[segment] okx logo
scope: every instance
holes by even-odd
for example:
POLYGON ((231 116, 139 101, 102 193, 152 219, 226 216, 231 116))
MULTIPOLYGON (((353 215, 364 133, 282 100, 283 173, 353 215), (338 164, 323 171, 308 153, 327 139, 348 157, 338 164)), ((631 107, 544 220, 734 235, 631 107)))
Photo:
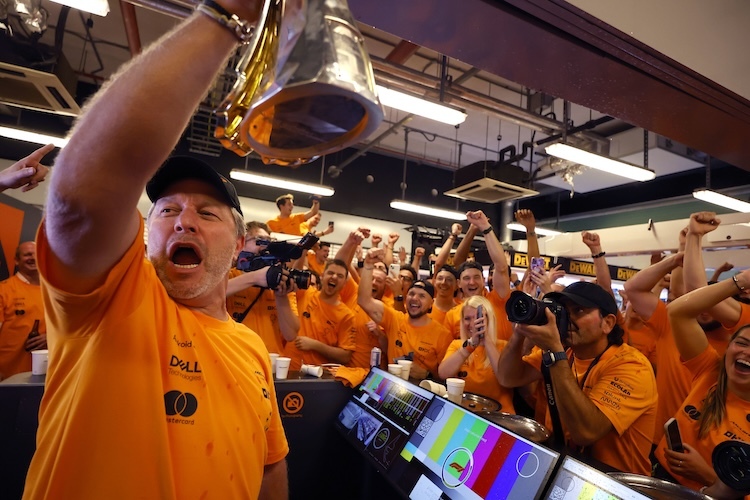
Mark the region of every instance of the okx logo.
POLYGON ((193 394, 180 392, 175 390, 165 393, 164 398, 166 414, 169 416, 173 416, 178 415, 182 417, 191 417, 197 410, 198 404, 197 399, 193 394))

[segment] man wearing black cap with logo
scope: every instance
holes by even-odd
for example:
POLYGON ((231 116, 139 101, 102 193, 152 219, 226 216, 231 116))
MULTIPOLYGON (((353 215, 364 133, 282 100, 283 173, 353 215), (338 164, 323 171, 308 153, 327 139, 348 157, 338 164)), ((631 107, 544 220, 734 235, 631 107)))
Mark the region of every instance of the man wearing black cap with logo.
POLYGON ((500 383, 507 387, 517 387, 543 378, 542 372, 548 369, 549 377, 544 380, 547 391, 546 425, 559 435, 563 433, 568 448, 601 464, 626 472, 648 475, 650 470, 649 456, 657 401, 655 380, 649 361, 636 349, 622 342, 623 330, 617 323, 617 307, 613 297, 597 284, 577 281, 558 293, 549 293, 545 297, 563 306, 567 312, 567 331, 559 333, 556 315, 548 308, 544 309, 546 325, 516 324, 512 336, 500 358, 498 374, 500 383), (523 357, 523 345, 526 338, 537 347, 527 356, 523 357))
POLYGON ((50 185, 45 217, 37 235, 38 259, 48 319, 49 367, 39 417, 37 449, 28 472, 24 498, 281 498, 287 496, 286 461, 288 447, 279 416, 268 354, 259 337, 230 318, 224 305, 228 271, 243 245, 244 228, 238 198, 231 184, 203 163, 188 158, 171 161, 157 173, 179 139, 188 120, 239 41, 232 24, 256 22, 261 2, 222 0, 206 12, 197 12, 121 70, 89 104, 78 119, 67 146, 58 155, 50 185), (144 220, 135 207, 150 178, 147 192, 155 204, 148 217, 148 259, 144 259, 144 220))
POLYGON ((443 358, 452 339, 450 332, 443 326, 428 315, 432 307, 435 292, 432 284, 426 281, 416 280, 408 290, 404 303, 407 312, 399 312, 385 305, 372 296, 372 273, 375 263, 383 260, 386 250, 373 248, 367 252, 359 284, 358 303, 371 318, 383 328, 388 340, 387 360, 391 363, 398 359, 409 359, 413 361, 410 372, 410 378, 421 379, 436 377, 439 363, 443 358))

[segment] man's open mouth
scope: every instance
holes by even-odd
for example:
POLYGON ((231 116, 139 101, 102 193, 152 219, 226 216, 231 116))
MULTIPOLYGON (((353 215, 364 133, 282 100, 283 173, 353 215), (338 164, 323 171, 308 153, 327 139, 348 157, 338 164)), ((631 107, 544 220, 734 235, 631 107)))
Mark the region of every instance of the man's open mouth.
POLYGON ((174 249, 170 259, 175 266, 182 269, 192 269, 198 267, 202 261, 202 259, 196 250, 196 249, 190 246, 184 246, 180 245, 174 249))

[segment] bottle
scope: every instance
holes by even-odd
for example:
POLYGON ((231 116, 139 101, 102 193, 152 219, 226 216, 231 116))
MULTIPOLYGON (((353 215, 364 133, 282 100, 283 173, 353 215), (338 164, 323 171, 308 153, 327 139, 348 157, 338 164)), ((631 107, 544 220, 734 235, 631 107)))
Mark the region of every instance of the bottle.
POLYGON ((371 351, 370 358, 370 366, 373 367, 380 367, 381 360, 381 356, 382 352, 380 348, 376 347, 373 347, 371 351))
MULTIPOLYGON (((39 325, 40 321, 38 320, 39 319, 35 320, 32 328, 27 338, 27 340, 29 340, 35 337, 39 336, 39 325)), ((30 350, 27 346, 26 350, 30 352, 30 350)))

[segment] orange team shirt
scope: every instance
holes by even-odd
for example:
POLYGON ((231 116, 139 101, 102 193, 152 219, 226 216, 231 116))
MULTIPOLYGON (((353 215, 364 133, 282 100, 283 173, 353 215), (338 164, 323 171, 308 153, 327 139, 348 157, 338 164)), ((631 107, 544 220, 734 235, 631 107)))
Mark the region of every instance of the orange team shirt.
MULTIPOLYGON (((591 370, 582 391, 612 423, 613 429, 591 446, 591 457, 621 471, 650 476, 651 465, 649 460, 656 412, 657 396, 656 384, 650 363, 638 350, 626 344, 619 346, 611 346, 602 356, 599 361, 591 370)), ((580 385, 588 368, 593 360, 575 360, 572 369, 580 385)), ((541 369, 541 349, 535 348, 524 360, 536 368, 541 369)), ((552 421, 547 409, 545 423, 548 428, 552 430, 552 421)), ((566 432, 566 442, 570 441, 566 432)), ((569 358, 573 354, 568 350, 569 358)), ((546 404, 544 399, 540 404, 546 404)))
POLYGON ((301 236, 306 233, 302 231, 307 228, 307 225, 301 226, 306 222, 305 213, 295 213, 286 218, 281 218, 280 215, 273 219, 267 221, 267 224, 272 232, 301 236))
POLYGON ((663 425, 676 411, 690 390, 691 373, 681 363, 679 353, 673 335, 667 312, 667 306, 663 301, 658 301, 657 306, 652 315, 643 324, 642 330, 655 339, 656 372, 655 377, 659 396, 652 442, 656 445, 664 434, 663 425))
MULTIPOLYGON (((488 293, 485 289, 483 296, 489 300, 493 307, 496 319, 498 340, 509 340, 512 334, 512 326, 508 319, 505 307, 508 297, 502 298, 494 291, 488 293)), ((461 315, 462 303, 447 312, 444 319, 443 324, 450 332, 454 340, 460 338, 461 315)))
MULTIPOLYGON (((501 411, 507 413, 515 413, 513 402, 513 390, 500 385, 494 370, 490 364, 485 364, 486 354, 484 346, 478 346, 474 351, 462 364, 456 376, 465 380, 465 391, 488 397, 493 399, 501 404, 501 411)), ((460 339, 452 341, 446 353, 444 360, 461 349, 464 341, 460 339)), ((498 340, 497 345, 498 352, 502 352, 507 342, 503 340, 498 340)))
MULTIPOLYGON (((333 306, 321 300, 319 290, 309 290, 303 295, 304 299, 299 305, 300 317, 300 326, 299 335, 309 337, 328 345, 351 351, 355 351, 355 345, 356 332, 354 326, 354 314, 342 301, 333 306)), ((291 358, 290 370, 299 370, 302 364, 315 365, 320 365, 333 362, 315 351, 303 351, 297 348, 294 342, 288 342, 285 347, 285 355, 291 358)))
POLYGON ((721 356, 723 356, 726 350, 729 340, 736 331, 742 326, 750 324, 750 305, 745 303, 739 302, 740 308, 740 316, 737 322, 728 325, 722 324, 721 328, 707 335, 709 343, 717 352, 721 356))
POLYGON ((59 498, 93 499, 114 498, 190 498, 198 493, 208 498, 258 497, 265 466, 281 461, 289 451, 281 423, 268 353, 258 335, 228 317, 222 321, 181 305, 170 298, 151 265, 143 256, 143 220, 132 244, 97 289, 80 296, 52 286, 46 279, 54 270, 53 259, 42 223, 37 236, 37 257, 42 276, 42 293, 48 317, 49 364, 45 392, 40 406, 37 449, 27 474, 24 499, 59 498))
MULTIPOLYGON (((358 305, 357 300, 359 286, 350 276, 340 294, 342 300, 349 309, 355 314, 354 325, 356 330, 355 347, 350 363, 346 366, 369 369, 370 367, 370 354, 373 347, 380 347, 379 338, 369 330, 366 325, 371 319, 367 313, 358 305)), ((384 359, 383 355, 380 360, 384 359)))
POLYGON ((383 316, 380 326, 384 329, 388 339, 388 347, 387 358, 389 363, 393 363, 395 359, 413 353, 413 362, 427 370, 433 377, 437 377, 439 362, 443 359, 452 339, 449 332, 440 324, 432 320, 427 325, 419 327, 412 326, 409 322, 409 314, 396 311, 390 308, 384 307, 383 316))
POLYGON ((2 326, 0 326, 0 380, 18 373, 31 371, 31 354, 25 350, 25 343, 33 327, 35 320, 39 320, 39 333, 46 333, 46 326, 40 286, 27 283, 16 274, 0 283, 0 312, 2 316, 2 326))
MULTIPOLYGON (((732 439, 750 442, 750 424, 747 417, 750 412, 750 402, 741 399, 731 391, 727 391, 726 408, 726 415, 718 426, 711 428, 706 437, 698 439, 700 423, 698 419, 706 396, 710 388, 716 385, 720 366, 722 359, 712 346, 707 346, 703 353, 684 363, 694 376, 690 392, 674 416, 678 423, 683 441, 696 449, 708 464, 712 464, 712 452, 719 443, 732 439)), ((662 466, 682 484, 695 490, 700 489, 703 485, 680 475, 670 468, 665 458, 666 438, 662 438, 655 451, 655 455, 662 466)))
POLYGON ((654 368, 657 362, 656 355, 656 337, 652 331, 644 325, 647 323, 634 312, 626 313, 627 318, 623 327, 625 334, 623 341, 634 347, 647 357, 654 368))
POLYGON ((326 262, 318 263, 315 253, 312 251, 308 251, 307 256, 307 264, 308 268, 318 274, 318 276, 322 276, 325 268, 326 262))
MULTIPOLYGON (((245 317, 242 323, 260 336, 269 352, 282 353, 286 343, 280 330, 275 295, 273 290, 254 287, 247 288, 227 298, 227 309, 232 318, 240 317, 259 295, 261 295, 245 317)), ((296 295, 290 293, 288 297, 292 313, 298 316, 296 295)), ((233 268, 230 272, 230 279, 242 275, 242 271, 233 268)))
POLYGON ((434 303, 432 309, 428 315, 435 321, 445 326, 445 318, 448 313, 449 312, 457 308, 459 304, 455 304, 447 311, 440 310, 434 303))

